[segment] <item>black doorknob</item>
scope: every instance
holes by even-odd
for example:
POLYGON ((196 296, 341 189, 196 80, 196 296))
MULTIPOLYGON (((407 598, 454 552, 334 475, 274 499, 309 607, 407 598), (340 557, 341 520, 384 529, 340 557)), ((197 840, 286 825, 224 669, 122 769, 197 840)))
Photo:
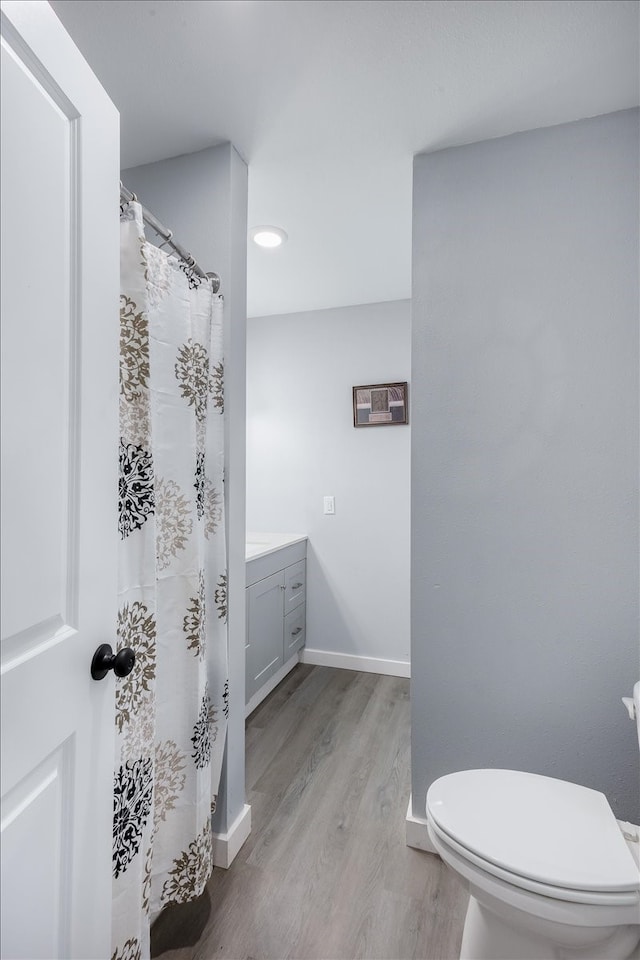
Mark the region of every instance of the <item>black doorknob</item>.
POLYGON ((110 669, 113 669, 117 677, 126 677, 132 670, 135 663, 135 653, 131 648, 125 647, 120 650, 114 655, 110 644, 102 644, 97 648, 92 659, 91 666, 91 675, 94 680, 100 680, 104 678, 110 669))

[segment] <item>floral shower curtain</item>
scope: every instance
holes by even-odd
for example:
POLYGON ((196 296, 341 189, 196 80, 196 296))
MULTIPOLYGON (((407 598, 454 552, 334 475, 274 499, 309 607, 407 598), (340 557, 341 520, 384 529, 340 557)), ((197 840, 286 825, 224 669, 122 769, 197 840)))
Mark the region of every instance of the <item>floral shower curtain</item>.
POLYGON ((197 277, 187 266, 145 240, 141 206, 134 201, 121 207, 119 566, 118 647, 132 647, 137 657, 132 674, 116 681, 116 742, 113 837, 113 960, 138 960, 149 957, 149 925, 166 904, 185 902, 200 895, 212 869, 211 817, 219 783, 228 712, 226 568, 223 486, 223 424, 222 297, 213 296, 210 282, 197 277))

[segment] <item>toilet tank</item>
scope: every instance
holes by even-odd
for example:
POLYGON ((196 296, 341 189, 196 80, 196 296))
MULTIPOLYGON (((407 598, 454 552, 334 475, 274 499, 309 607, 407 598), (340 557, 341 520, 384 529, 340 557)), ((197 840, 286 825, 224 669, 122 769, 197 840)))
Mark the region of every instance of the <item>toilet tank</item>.
POLYGON ((636 720, 639 745, 640 748, 640 680, 634 684, 632 697, 623 697, 622 699, 628 711, 630 718, 636 720))

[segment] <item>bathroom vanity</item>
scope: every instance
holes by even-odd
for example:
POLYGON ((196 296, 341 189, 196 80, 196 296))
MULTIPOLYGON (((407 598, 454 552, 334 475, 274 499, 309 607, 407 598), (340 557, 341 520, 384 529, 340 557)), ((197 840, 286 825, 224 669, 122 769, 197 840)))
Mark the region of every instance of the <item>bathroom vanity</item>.
POLYGON ((306 536, 292 534, 247 534, 246 547, 246 608, 247 624, 246 663, 246 716, 250 713, 298 662, 298 652, 305 642, 306 624, 306 536))

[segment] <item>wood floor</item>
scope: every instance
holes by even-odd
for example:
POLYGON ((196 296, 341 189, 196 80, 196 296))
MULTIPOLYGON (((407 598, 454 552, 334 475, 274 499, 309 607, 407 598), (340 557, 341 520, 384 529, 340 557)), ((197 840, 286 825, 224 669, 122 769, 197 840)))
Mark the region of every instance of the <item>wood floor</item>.
POLYGON ((247 720, 247 801, 252 807, 252 833, 229 870, 215 869, 202 897, 195 904, 167 909, 152 929, 152 956, 168 960, 330 960, 383 960, 446 960, 458 957, 467 895, 438 858, 406 847, 404 835, 410 784, 409 719, 409 680, 323 667, 298 665, 247 720))

